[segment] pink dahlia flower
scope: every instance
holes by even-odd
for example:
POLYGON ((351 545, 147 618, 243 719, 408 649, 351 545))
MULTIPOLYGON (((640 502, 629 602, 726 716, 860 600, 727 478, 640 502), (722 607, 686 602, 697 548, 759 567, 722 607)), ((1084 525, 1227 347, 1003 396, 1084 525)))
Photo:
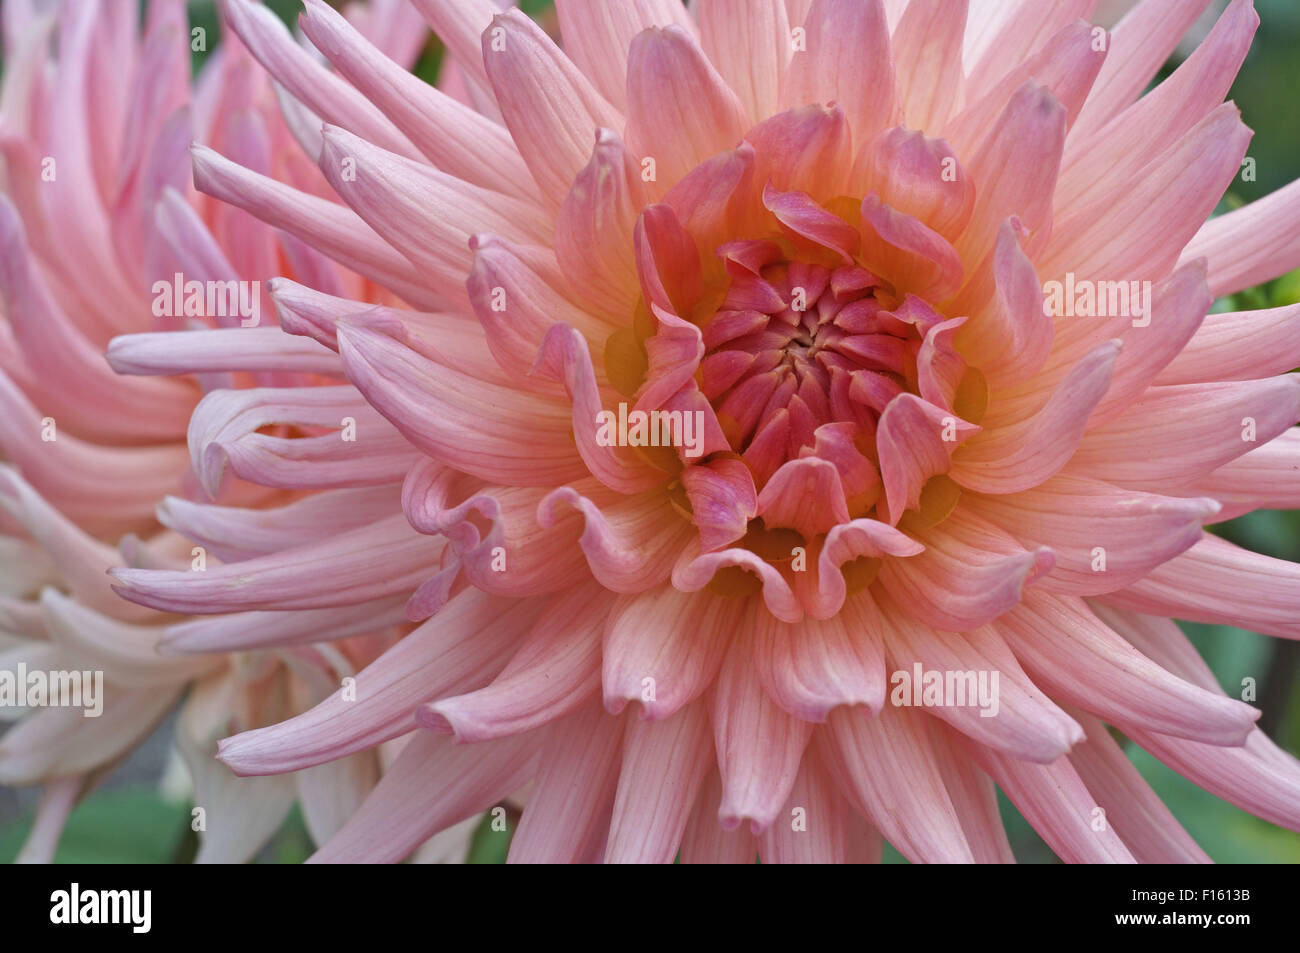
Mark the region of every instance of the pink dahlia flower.
MULTIPOLYGON (((405 611, 421 624, 358 674, 353 695, 341 691, 302 715, 225 740, 219 757, 241 775, 270 775, 323 765, 423 727, 317 860, 398 861, 431 834, 529 785, 511 861, 876 861, 884 837, 912 862, 1012 861, 994 793, 1000 787, 1063 860, 1089 862, 1207 860, 1126 759, 1108 725, 1207 789, 1274 823, 1300 829, 1300 765, 1255 729, 1256 709, 1226 696, 1172 619, 1224 622, 1291 639, 1300 635, 1300 569, 1227 544, 1202 526, 1256 508, 1300 505, 1300 379, 1300 309, 1207 315, 1212 300, 1300 265, 1300 185, 1206 223, 1240 166, 1251 135, 1224 96, 1258 25, 1250 0, 1234 0, 1193 56, 1153 91, 1142 93, 1206 2, 1145 0, 1111 34, 1087 24, 1091 0, 698 0, 557 0, 562 48, 527 17, 484 0, 416 0, 463 70, 455 97, 407 75, 320 0, 308 0, 300 26, 330 66, 308 59, 247 0, 227 0, 227 19, 297 107, 320 117, 319 167, 350 213, 206 149, 195 152, 196 185, 384 284, 414 309, 372 308, 281 284, 282 327, 335 348, 350 381, 410 445, 284 463, 302 480, 403 466, 402 516, 342 511, 311 540, 275 553, 232 549, 229 563, 206 573, 116 569, 120 592, 160 611, 219 614, 311 609, 328 632, 379 611, 411 580, 423 580, 405 611), (390 528, 402 519, 443 546, 436 567, 390 528)), ((320 423, 293 391, 267 387, 256 412, 209 397, 190 432, 202 468, 258 445, 258 427, 320 423)), ((213 619, 173 643, 211 650, 282 642, 281 632, 213 619)), ((244 531, 209 509, 203 537, 244 531)))
MULTIPOLYGON (((190 86, 191 52, 217 40, 191 33, 179 0, 154 2, 141 26, 135 3, 66 2, 55 7, 11 0, 4 4, 5 73, 0 108, 0 450, 1 560, 0 671, 101 672, 97 718, 77 708, 37 707, 0 739, 0 783, 46 785, 32 834, 21 858, 48 861, 74 803, 146 737, 183 695, 176 740, 192 776, 195 802, 202 810, 200 861, 244 861, 274 832, 297 797, 313 835, 326 840, 376 782, 381 766, 372 752, 290 777, 238 782, 212 756, 218 736, 282 720, 324 698, 394 640, 393 618, 368 617, 365 624, 323 635, 311 617, 282 611, 276 622, 311 635, 280 651, 181 656, 158 653, 166 629, 182 620, 119 600, 106 570, 126 566, 205 568, 206 561, 273 548, 289 521, 363 509, 375 497, 349 479, 311 483, 260 481, 195 479, 185 444, 191 413, 207 390, 222 404, 255 416, 267 387, 317 408, 317 433, 337 430, 344 416, 376 417, 343 378, 339 358, 317 343, 280 334, 257 282, 288 272, 322 289, 382 303, 393 295, 292 238, 192 190, 187 149, 195 137, 302 187, 328 197, 328 185, 299 151, 279 110, 273 85, 235 38, 226 38, 190 86), (185 306, 175 284, 241 282, 238 312, 185 306), (193 499, 215 499, 229 536, 207 537, 194 525, 193 499), (190 377, 120 376, 113 368, 142 376, 184 370, 190 377), (327 637, 346 639, 333 646, 309 644, 327 637), (150 332, 108 344, 116 334, 150 332)), ((379 0, 352 15, 389 54, 409 63, 427 34, 413 11, 379 0)), ((248 450, 264 462, 280 460, 286 436, 270 431, 248 450)), ((384 512, 397 512, 396 488, 384 495, 384 512)))

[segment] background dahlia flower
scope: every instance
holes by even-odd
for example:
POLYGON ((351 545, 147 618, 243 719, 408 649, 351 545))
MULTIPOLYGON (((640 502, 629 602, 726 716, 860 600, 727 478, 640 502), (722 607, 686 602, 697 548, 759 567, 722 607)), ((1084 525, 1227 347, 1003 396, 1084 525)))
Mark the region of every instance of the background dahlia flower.
MULTIPOLYGON (((526 16, 484 0, 415 0, 463 71, 454 97, 420 83, 320 0, 308 0, 300 27, 329 64, 303 56, 288 32, 250 0, 227 0, 224 15, 293 107, 324 122, 299 133, 347 211, 216 149, 194 150, 195 184, 386 287, 412 308, 370 306, 279 282, 281 327, 335 349, 349 380, 406 441, 323 458, 284 454, 299 487, 329 475, 365 486, 403 470, 402 507, 339 509, 297 544, 229 548, 210 570, 115 569, 118 592, 155 610, 217 615, 168 637, 173 648, 212 651, 284 644, 284 633, 247 615, 309 609, 331 635, 388 608, 409 581, 422 580, 405 612, 422 623, 310 712, 223 741, 220 758, 239 775, 274 775, 332 763, 423 726, 317 861, 398 861, 432 834, 528 785, 511 861, 877 861, 884 838, 912 862, 1010 862, 995 784, 1067 862, 1194 862, 1208 859, 1144 782, 1111 735, 1114 728, 1204 788, 1276 824, 1300 829, 1300 765, 1253 726, 1259 711, 1226 695, 1171 618, 1233 623, 1288 639, 1299 635, 1300 570, 1205 534, 1203 526, 1256 508, 1298 506, 1298 309, 1207 314, 1212 300, 1300 266, 1300 185, 1206 223, 1241 164, 1250 135, 1225 95, 1258 23, 1250 0, 1234 0, 1192 57, 1150 92, 1142 92, 1206 4, 1197 0, 1145 0, 1111 34, 1087 24, 1090 0, 698 0, 557 0, 562 48, 526 16), (946 701, 909 706, 890 674, 922 671, 997 673, 997 716, 946 701), (600 413, 675 412, 704 423, 698 447, 610 445, 600 413), (1150 288, 1145 311, 1047 315, 1049 284, 1150 288), (394 528, 402 520, 440 542, 438 563, 394 528)), ((268 383, 251 412, 238 394, 211 394, 197 410, 189 448, 207 485, 226 463, 256 483, 260 427, 321 425, 304 390, 268 383)), ((198 541, 239 538, 248 524, 198 504, 185 527, 198 541)))
MULTIPOLYGON (((292 141, 293 112, 282 119, 273 84, 234 37, 226 38, 190 85, 191 51, 217 39, 190 33, 183 2, 151 2, 144 24, 136 23, 137 3, 70 2, 56 4, 4 3, 5 74, 0 109, 0 315, 0 501, 6 514, 0 546, 0 670, 104 672, 102 716, 87 719, 77 707, 34 710, 0 739, 0 784, 46 786, 22 860, 51 860, 66 817, 79 798, 128 754, 183 696, 175 740, 193 779, 195 804, 204 810, 199 861, 243 861, 255 854, 298 798, 311 834, 326 840, 377 781, 381 765, 372 751, 289 777, 238 782, 212 757, 218 737, 307 710, 393 642, 400 614, 370 614, 324 635, 310 613, 281 612, 261 625, 282 635, 282 650, 179 656, 159 649, 166 630, 184 620, 122 601, 110 590, 109 567, 186 567, 274 547, 285 534, 299 541, 341 509, 352 516, 397 513, 397 487, 377 493, 350 479, 209 479, 211 464, 196 479, 185 444, 191 413, 206 390, 224 407, 256 417, 269 394, 290 394, 314 409, 313 438, 292 444, 309 456, 326 456, 343 418, 353 416, 367 430, 358 447, 382 440, 381 421, 343 380, 337 356, 313 342, 280 334, 256 283, 286 272, 322 289, 381 303, 393 295, 289 236, 192 190, 187 147, 196 138, 322 197, 320 206, 334 207, 324 180, 292 141), (157 307, 155 280, 171 285, 178 274, 187 282, 253 281, 250 303, 265 306, 261 328, 240 315, 157 307), (140 376, 180 370, 195 375, 177 379, 117 375, 104 358, 106 347, 114 368, 140 376), (223 532, 204 535, 202 522, 220 514, 223 532), (134 331, 154 331, 108 346, 111 337, 134 331), (196 515, 194 498, 222 502, 196 515)), ((427 34, 412 10, 381 0, 350 13, 387 54, 410 63, 427 34)), ((285 466, 287 435, 271 430, 244 444, 235 470, 285 466)), ((257 621, 237 616, 225 621, 243 628, 257 621)))

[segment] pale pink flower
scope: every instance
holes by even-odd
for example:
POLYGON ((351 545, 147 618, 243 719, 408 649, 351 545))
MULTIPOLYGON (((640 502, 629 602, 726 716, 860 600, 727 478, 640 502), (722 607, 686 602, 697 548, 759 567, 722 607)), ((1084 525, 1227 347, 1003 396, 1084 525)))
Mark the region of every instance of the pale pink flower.
MULTIPOLYGON (((313 342, 281 335, 255 283, 288 271, 314 286, 377 302, 394 300, 389 293, 248 215, 193 191, 187 149, 195 137, 299 186, 329 196, 328 186, 297 148, 277 105, 273 85, 235 38, 224 40, 191 85, 191 52, 218 40, 191 33, 181 0, 152 2, 144 24, 137 23, 138 3, 74 1, 51 5, 14 0, 4 3, 5 73, 0 108, 0 393, 0 503, 4 509, 0 552, 0 670, 103 672, 102 715, 87 719, 80 708, 37 709, 0 739, 0 783, 47 785, 23 859, 48 860, 76 800, 113 769, 183 696, 176 741, 192 775, 195 801, 206 813, 200 860, 247 860, 277 828, 297 796, 313 835, 327 839, 378 778, 380 765, 372 752, 291 777, 238 782, 212 756, 218 736, 277 721, 308 708, 393 641, 397 633, 383 619, 338 635, 355 637, 333 647, 296 644, 279 651, 184 657, 159 655, 158 642, 178 617, 131 605, 110 591, 109 567, 181 567, 266 546, 282 519, 362 502, 350 488, 314 495, 232 479, 205 494, 193 476, 185 443, 190 415, 205 391, 222 388, 223 399, 255 409, 260 385, 307 393, 332 416, 321 427, 336 430, 343 415, 372 413, 343 379, 337 356, 313 342), (247 282, 249 314, 186 311, 181 299, 160 304, 155 281, 171 287, 179 273, 186 282, 247 282), (256 523, 235 540, 208 541, 205 554, 171 527, 188 527, 190 498, 219 494, 227 524, 256 523), (143 331, 109 350, 115 368, 139 375, 159 375, 157 354, 166 353, 166 370, 192 372, 192 377, 119 376, 103 357, 111 337, 143 331), (252 305, 264 306, 263 327, 249 327, 252 305), (277 506, 265 519, 256 507, 277 506), (183 327, 213 328, 179 335, 183 327)), ((392 55, 408 63, 428 36, 417 15, 390 0, 379 0, 352 15, 392 55)), ((257 450, 272 457, 285 440, 272 432, 261 437, 257 450)), ((321 638, 310 617, 298 626, 321 638)))
MULTIPOLYGON (((1300 380, 1300 309, 1207 315, 1211 300, 1300 266, 1300 185, 1206 223, 1240 166, 1250 135, 1224 96, 1258 25, 1250 0, 1233 2, 1195 54, 1153 92, 1142 92, 1206 3, 1146 0, 1111 35, 1087 24, 1091 0, 698 0, 558 0, 563 50, 527 17, 484 0, 416 0, 462 69, 456 96, 441 95, 389 61, 320 0, 308 0, 301 28, 334 69, 310 62, 247 0, 227 0, 228 21, 298 106, 322 118, 318 162, 348 213, 203 148, 195 152, 196 184, 384 284, 416 310, 370 308, 281 283, 275 292, 284 328, 336 348, 350 380, 419 454, 391 445, 293 465, 298 486, 337 471, 364 484, 404 467, 403 510, 413 528, 445 542, 436 572, 377 515, 302 529, 302 542, 201 573, 116 570, 121 592, 159 610, 215 614, 309 608, 328 632, 385 609, 413 580, 424 580, 406 610, 423 623, 358 675, 354 699, 340 692, 301 716, 224 741, 220 757, 240 775, 268 775, 329 763, 424 726, 318 861, 399 860, 431 834, 530 784, 512 861, 876 861, 884 837, 911 861, 1011 861, 994 796, 996 783, 1065 861, 1206 861, 1109 735, 1109 724, 1206 789, 1277 824, 1300 828, 1300 765, 1255 729, 1256 709, 1226 696, 1170 617, 1233 624, 1284 637, 1299 636, 1300 570, 1204 534, 1202 525, 1260 507, 1300 506, 1300 380), (699 446, 611 446, 599 412, 674 411, 704 422, 699 446), (1045 287, 1150 281, 1146 312, 1045 317, 1045 287), (945 697, 913 708, 892 681, 921 671, 999 675, 997 716, 945 697)), ((316 425, 312 404, 270 389, 256 415, 216 394, 200 406, 190 448, 211 479, 264 424, 316 425)), ((183 627, 172 644, 206 651, 282 642, 280 632, 220 618, 183 627)), ((195 508, 195 538, 243 530, 195 508)))

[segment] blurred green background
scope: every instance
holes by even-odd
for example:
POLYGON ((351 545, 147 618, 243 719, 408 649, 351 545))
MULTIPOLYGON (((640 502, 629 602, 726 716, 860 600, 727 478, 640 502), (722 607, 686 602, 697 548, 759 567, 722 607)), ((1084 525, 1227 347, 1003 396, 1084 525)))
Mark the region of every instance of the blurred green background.
MULTIPOLYGON (((197 848, 189 828, 189 804, 162 796, 158 782, 172 725, 168 721, 149 745, 136 754, 72 814, 56 859, 62 863, 185 862, 197 848)), ((1219 211, 1252 201, 1300 177, 1300 113, 1294 101, 1300 85, 1300 4, 1294 0, 1256 0, 1262 23, 1251 52, 1230 94, 1255 134, 1249 154, 1256 162, 1256 181, 1237 181, 1219 211)), ((1229 627, 1188 624, 1184 627, 1228 693, 1238 695, 1244 677, 1257 680, 1260 726, 1293 755, 1300 750, 1300 642, 1275 639, 1229 627)), ((1210 795, 1131 744, 1128 751, 1143 775, 1212 858, 1221 863, 1300 863, 1300 834, 1277 828, 1210 795)), ((1300 512, 1256 512, 1214 528, 1220 534, 1245 548, 1300 562, 1300 512)), ((29 830, 35 792, 0 791, 0 862, 12 862, 29 830)), ((1216 304, 1216 310, 1243 310, 1300 303, 1300 271, 1216 304)), ((257 862, 294 864, 305 859, 314 848, 296 808, 257 862)), ((1021 863, 1054 863, 1057 859, 1004 797, 1003 812, 1015 854, 1021 863)), ((470 861, 474 863, 503 863, 511 832, 493 832, 485 823, 475 835, 470 861)), ((217 17, 211 0, 191 2, 192 22, 217 36, 217 17)), ((428 80, 435 77, 441 51, 431 43, 415 69, 428 80)), ((268 0, 268 4, 291 23, 300 7, 297 0, 268 0)), ((525 0, 521 5, 532 15, 546 16, 549 0, 525 0)), ((887 846, 886 860, 906 862, 887 846)))

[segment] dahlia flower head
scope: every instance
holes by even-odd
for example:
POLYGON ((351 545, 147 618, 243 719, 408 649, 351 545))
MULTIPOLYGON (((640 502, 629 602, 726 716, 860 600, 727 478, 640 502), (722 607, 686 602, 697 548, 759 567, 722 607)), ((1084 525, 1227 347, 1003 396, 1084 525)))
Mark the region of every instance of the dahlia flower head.
MULTIPOLYGON (((354 512, 369 499, 320 479, 310 487, 228 479, 208 492, 194 477, 185 443, 191 412, 206 391, 247 402, 263 385, 308 390, 332 427, 345 415, 376 416, 342 379, 337 356, 313 341, 281 335, 259 282, 288 273, 311 285, 381 304, 395 295, 239 210, 197 194, 192 187, 187 148, 195 137, 328 200, 329 185, 292 140, 293 111, 282 117, 274 85, 234 36, 224 38, 191 84, 190 53, 217 40, 190 30, 180 0, 152 2, 141 24, 136 3, 67 2, 55 5, 16 1, 4 3, 5 75, 0 107, 0 447, 1 553, 0 670, 102 672, 98 717, 86 718, 80 708, 35 708, 0 739, 0 783, 46 785, 22 860, 50 861, 65 821, 78 799, 121 762, 183 697, 174 739, 203 817, 199 861, 246 861, 277 830, 296 798, 314 838, 328 840, 377 780, 383 761, 373 751, 291 776, 238 782, 213 757, 218 737, 307 710, 395 640, 401 615, 373 616, 321 647, 316 620, 286 612, 277 617, 287 641, 276 649, 168 656, 159 644, 183 619, 128 603, 111 592, 107 569, 125 566, 202 568, 226 555, 233 538, 193 545, 194 500, 213 501, 242 552, 255 552, 278 532, 265 507, 299 520, 341 504, 354 512), (157 305, 156 280, 171 289, 177 274, 190 282, 241 282, 252 289, 242 313, 157 305), (269 343, 263 360, 248 360, 257 340, 269 343), (106 350, 111 337, 143 331, 106 350)), ((389 56, 411 63, 428 34, 414 10, 387 0, 348 13, 389 56)), ((273 433, 261 435, 263 454, 273 457, 284 438, 273 433)), ((389 493, 381 510, 396 513, 398 495, 389 493)))
MULTIPOLYGON (((912 862, 1013 861, 997 808, 998 787, 1066 862, 1203 862, 1208 859, 1137 773, 1111 732, 1119 732, 1204 788, 1276 824, 1300 829, 1300 765, 1254 727, 1259 711, 1226 695, 1172 619, 1226 623, 1289 639, 1300 635, 1300 570, 1231 545, 1202 527, 1257 508, 1299 506, 1299 309, 1208 314, 1213 300, 1300 266, 1298 186, 1211 220, 1251 138, 1226 94, 1259 22, 1249 0, 1233 0, 1196 52, 1154 89, 1143 91, 1207 3, 1202 0, 1144 0, 1111 32, 1089 25, 1090 0, 557 0, 558 42, 522 13, 482 0, 414 0, 462 71, 450 96, 407 74, 321 0, 308 0, 299 26, 322 58, 303 58, 291 34, 251 0, 225 0, 225 19, 298 110, 322 122, 298 134, 343 205, 329 203, 210 148, 194 149, 195 184, 385 287, 410 307, 375 306, 277 281, 281 328, 334 349, 349 382, 405 442, 285 465, 304 487, 327 467, 374 488, 404 467, 400 515, 341 510, 276 551, 232 548, 208 571, 114 569, 118 592, 158 611, 217 615, 172 647, 206 652, 281 641, 275 627, 224 626, 226 615, 311 610, 325 638, 402 597, 415 628, 311 711, 224 740, 219 756, 237 775, 272 775, 319 766, 403 737, 403 751, 316 861, 399 861, 432 834, 521 791, 524 804, 510 861, 732 862, 879 861, 883 838, 912 862), (897 689, 912 672, 996 674, 997 711, 897 689), (401 523, 436 541, 437 559, 402 535, 401 523), (1105 308, 1123 287, 1145 306, 1105 308)), ((213 392, 197 408, 189 445, 201 481, 214 488, 229 467, 255 483, 271 474, 252 451, 261 426, 320 426, 308 392, 271 383, 244 401, 213 392)), ((188 523, 201 539, 229 531, 222 510, 188 523)), ((248 339, 250 363, 294 347, 248 339)))

